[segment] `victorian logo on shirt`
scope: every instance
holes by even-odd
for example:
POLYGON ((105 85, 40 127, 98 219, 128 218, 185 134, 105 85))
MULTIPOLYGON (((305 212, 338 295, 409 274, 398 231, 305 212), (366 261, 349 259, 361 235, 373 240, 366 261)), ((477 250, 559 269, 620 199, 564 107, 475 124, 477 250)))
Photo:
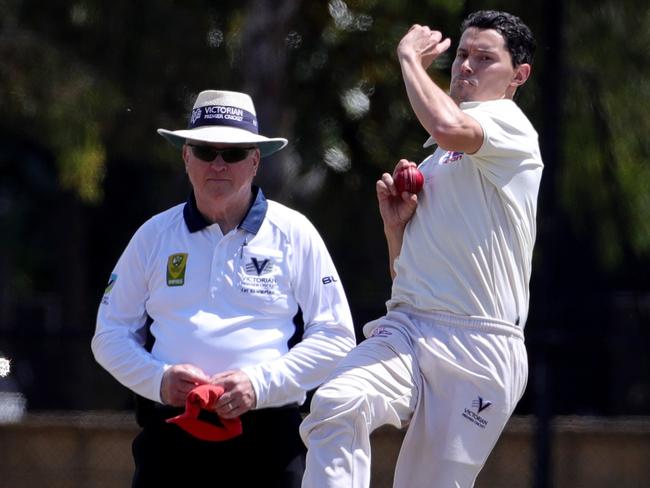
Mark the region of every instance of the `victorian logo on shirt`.
POLYGON ((240 274, 240 291, 247 294, 271 297, 279 293, 277 276, 273 274, 276 268, 274 260, 270 257, 251 257, 249 261, 243 265, 243 273, 240 274))
POLYGON ((180 286, 184 285, 185 274, 188 256, 188 253, 177 253, 169 256, 167 264, 167 286, 180 286))
POLYGON ((461 159, 464 155, 464 153, 463 152, 453 151, 447 151, 440 159, 439 163, 442 164, 448 164, 456 161, 461 159))
POLYGON ((372 337, 381 337, 383 338, 388 337, 392 335, 392 332, 388 329, 382 326, 378 326, 372 331, 371 336, 372 337))
POLYGON ((245 266, 246 273, 251 275, 255 273, 258 276, 270 273, 273 269, 273 265, 272 261, 268 258, 264 259, 258 259, 254 257, 251 257, 251 261, 247 264, 245 266))

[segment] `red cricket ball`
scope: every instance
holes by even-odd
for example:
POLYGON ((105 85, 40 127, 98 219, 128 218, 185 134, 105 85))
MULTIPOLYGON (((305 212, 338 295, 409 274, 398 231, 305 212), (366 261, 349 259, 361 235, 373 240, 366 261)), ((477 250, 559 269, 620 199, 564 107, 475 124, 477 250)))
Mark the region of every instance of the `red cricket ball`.
POLYGON ((408 166, 403 168, 394 175, 394 182, 398 191, 401 193, 405 191, 412 193, 418 193, 422 190, 424 183, 424 176, 415 166, 408 166))

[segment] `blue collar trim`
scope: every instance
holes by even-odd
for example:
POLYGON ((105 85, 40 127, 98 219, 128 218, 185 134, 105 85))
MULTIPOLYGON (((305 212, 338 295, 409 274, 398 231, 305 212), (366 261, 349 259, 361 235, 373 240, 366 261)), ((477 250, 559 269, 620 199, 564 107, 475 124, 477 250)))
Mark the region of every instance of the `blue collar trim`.
POLYGON ((268 208, 268 203, 261 189, 257 186, 253 186, 252 189, 254 197, 253 202, 246 215, 239 225, 239 227, 253 234, 257 234, 266 216, 268 208))
MULTIPOLYGON (((253 202, 244 218, 238 227, 253 234, 257 234, 265 218, 268 208, 268 202, 263 194, 262 190, 256 186, 252 186, 252 191, 254 196, 253 202)), ((192 233, 200 231, 211 224, 203 216, 200 212, 197 206, 195 197, 193 192, 191 192, 183 209, 183 216, 188 229, 192 233)))

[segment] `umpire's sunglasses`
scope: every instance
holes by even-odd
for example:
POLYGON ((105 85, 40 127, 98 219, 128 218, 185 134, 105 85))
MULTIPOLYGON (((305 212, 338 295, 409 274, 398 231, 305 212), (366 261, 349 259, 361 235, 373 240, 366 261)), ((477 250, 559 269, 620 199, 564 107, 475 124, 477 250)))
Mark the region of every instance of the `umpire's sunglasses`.
POLYGON ((237 163, 247 158, 250 150, 255 149, 252 147, 234 147, 223 149, 218 149, 208 145, 197 145, 187 144, 191 149, 193 155, 200 160, 206 162, 213 162, 220 154, 224 162, 229 163, 237 163))

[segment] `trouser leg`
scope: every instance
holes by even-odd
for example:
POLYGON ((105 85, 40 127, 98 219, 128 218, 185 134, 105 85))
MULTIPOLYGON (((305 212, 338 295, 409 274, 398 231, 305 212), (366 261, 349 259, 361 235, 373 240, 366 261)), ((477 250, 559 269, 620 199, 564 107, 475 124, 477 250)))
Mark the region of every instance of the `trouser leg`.
POLYGON ((417 401, 417 382, 410 342, 407 337, 396 331, 385 337, 371 337, 355 348, 342 363, 332 377, 315 394, 312 400, 310 413, 301 426, 301 435, 308 448, 306 470, 302 485, 306 488, 336 487, 345 488, 367 488, 370 483, 370 433, 379 426, 388 424, 399 427, 408 421, 417 401))
POLYGON ((412 417, 397 460, 393 487, 406 488, 425 486, 461 488, 472 487, 524 390, 527 376, 527 360, 525 346, 521 339, 512 335, 490 333, 467 327, 451 326, 438 326, 429 322, 415 322, 416 329, 424 334, 415 342, 419 368, 422 378, 418 404, 412 417))

